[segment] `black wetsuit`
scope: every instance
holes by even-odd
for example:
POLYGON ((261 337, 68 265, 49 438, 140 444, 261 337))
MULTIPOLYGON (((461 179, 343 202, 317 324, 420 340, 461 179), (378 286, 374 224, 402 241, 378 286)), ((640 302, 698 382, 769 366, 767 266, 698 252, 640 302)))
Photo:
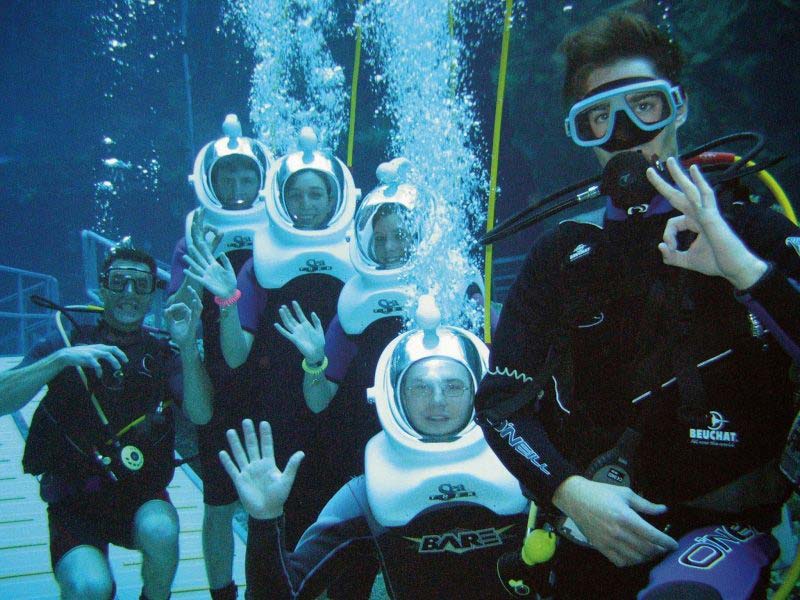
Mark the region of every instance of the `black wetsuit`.
MULTIPOLYGON (((800 232, 785 217, 745 199, 725 204, 726 217, 751 250, 772 264, 768 273, 751 289, 749 306, 726 280, 664 265, 657 247, 671 210, 612 222, 606 213, 582 216, 585 222, 565 222, 538 240, 529 254, 503 308, 491 355, 490 372, 480 386, 476 403, 487 440, 503 462, 543 508, 549 508, 553 492, 570 475, 585 475, 594 458, 610 450, 626 448, 635 490, 652 502, 668 504, 672 536, 698 525, 741 520, 760 528, 770 527, 787 491, 776 468, 795 410, 789 373, 791 358, 774 334, 764 332, 764 319, 754 319, 747 309, 772 317, 770 328, 780 337, 798 340, 798 290, 787 278, 800 278, 800 259, 795 242, 800 232), (701 509, 686 504, 726 485, 731 493, 723 501, 712 497, 701 509), (626 429, 632 433, 633 449, 619 444, 626 429), (740 479, 750 472, 758 483, 740 479)), ((644 586, 649 566, 619 571, 595 551, 577 551, 573 544, 561 544, 555 560, 563 582, 585 579, 588 586, 571 593, 624 589, 620 582, 631 582, 629 593, 644 586)))
POLYGON ((503 553, 520 551, 525 515, 500 516, 480 505, 464 502, 440 504, 419 514, 403 527, 384 528, 377 523, 370 512, 363 475, 346 484, 327 504, 317 520, 304 534, 294 552, 287 551, 283 539, 283 518, 261 521, 250 520, 248 551, 259 568, 248 582, 248 599, 316 598, 332 580, 341 574, 346 575, 352 557, 377 550, 380 555, 386 589, 393 599, 416 598, 492 599, 506 597, 496 573, 496 562, 503 553))
MULTIPOLYGON (((214 301, 214 295, 204 288, 201 293, 203 308, 201 315, 204 360, 213 388, 213 415, 208 424, 197 426, 197 438, 203 483, 203 497, 205 505, 222 506, 238 501, 238 495, 232 482, 219 461, 218 452, 228 448, 226 433, 229 428, 240 429, 243 418, 252 418, 256 414, 248 387, 248 371, 246 366, 238 369, 231 369, 224 360, 220 341, 219 308, 214 301)), ((171 277, 167 295, 175 294, 184 280, 183 270, 186 265, 182 257, 187 254, 186 238, 181 238, 176 245, 172 259, 171 277)), ((225 253, 237 273, 252 256, 252 249, 232 249, 225 253)))
MULTIPOLYGON (((174 475, 175 424, 173 400, 180 398, 180 366, 178 358, 165 341, 157 339, 143 330, 120 338, 101 322, 98 326, 82 327, 71 335, 71 345, 103 343, 119 347, 129 359, 120 371, 114 372, 105 363, 102 378, 98 379, 92 369, 84 369, 96 398, 110 425, 103 425, 75 368, 65 368, 48 383, 48 391, 33 415, 22 461, 25 472, 41 476, 41 496, 49 505, 51 528, 51 553, 54 566, 68 548, 82 542, 101 546, 109 541, 129 546, 133 515, 138 507, 150 499, 168 499, 165 489, 174 475), (89 523, 112 519, 116 516, 127 515, 112 529, 86 533, 85 526, 70 532, 68 527, 82 521, 89 523), (95 451, 110 461, 104 466, 97 457, 95 451), (141 463, 138 469, 128 469, 123 463, 134 464, 141 463), (112 442, 112 433, 117 435, 118 445, 112 442), (53 531, 57 521, 59 531, 53 531)), ((25 367, 65 346, 57 334, 36 345, 18 367, 25 367)))

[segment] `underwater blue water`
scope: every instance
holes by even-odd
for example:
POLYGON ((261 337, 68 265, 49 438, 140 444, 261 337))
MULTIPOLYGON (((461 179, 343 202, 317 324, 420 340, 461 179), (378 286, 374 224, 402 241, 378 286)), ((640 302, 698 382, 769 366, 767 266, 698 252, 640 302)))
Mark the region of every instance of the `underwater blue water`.
MULTIPOLYGON (((196 149, 218 135, 222 117, 232 111, 240 115, 247 133, 264 126, 250 115, 252 87, 258 84, 258 28, 235 14, 238 7, 293 6, 285 2, 117 0, 39 1, 6 0, 0 4, 0 184, 4 194, 2 216, 3 263, 58 276, 64 300, 82 301, 79 230, 97 229, 111 237, 132 234, 137 244, 166 260, 195 199, 186 181, 196 149), (187 88, 184 55, 191 78, 187 88)), ((667 22, 678 39, 694 45, 684 84, 690 95, 690 119, 681 138, 685 147, 731 131, 752 127, 767 134, 769 155, 786 154, 788 159, 772 170, 791 196, 798 196, 798 71, 791 65, 798 52, 795 34, 799 11, 793 3, 773 1, 755 3, 649 2, 652 14, 664 16, 664 5, 670 5, 667 22), (731 20, 720 27, 720 14, 731 20)), ((563 34, 614 1, 517 2, 500 152, 498 219, 505 218, 533 199, 597 170, 590 154, 573 147, 563 135, 560 96, 561 70, 553 51, 563 34)), ((476 135, 466 136, 456 159, 473 163, 454 180, 483 196, 486 192, 499 55, 502 1, 462 3, 454 31, 464 55, 458 60, 459 90, 469 94, 476 135)), ((398 122, 386 105, 391 90, 379 69, 378 50, 365 39, 358 96, 353 171, 356 184, 366 192, 375 185, 374 167, 400 150, 417 151, 436 181, 442 180, 434 150, 443 133, 432 129, 425 140, 398 122)), ((328 0, 315 6, 332 9, 321 32, 303 47, 320 44, 330 68, 315 82, 306 77, 311 92, 328 95, 316 105, 336 109, 328 137, 341 158, 345 153, 354 43, 355 0, 328 0), (346 97, 337 107, 336 94, 343 88, 346 97)), ((496 257, 523 253, 534 233, 528 232, 496 246, 496 257)), ((455 219, 468 239, 482 215, 472 213, 455 219)), ((400 10, 401 2, 367 3, 368 10, 400 10)), ((442 11, 447 3, 429 0, 408 5, 426 8, 442 11)), ((427 110, 447 112, 433 94, 427 110)), ((282 39, 278 34, 268 41, 279 49, 282 39)))

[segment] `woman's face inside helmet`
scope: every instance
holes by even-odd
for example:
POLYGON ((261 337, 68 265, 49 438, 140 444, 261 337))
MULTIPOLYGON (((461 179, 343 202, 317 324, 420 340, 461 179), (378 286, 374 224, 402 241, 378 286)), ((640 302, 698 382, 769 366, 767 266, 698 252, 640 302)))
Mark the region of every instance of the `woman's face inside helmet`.
POLYGON ((335 198, 327 178, 323 175, 311 169, 296 172, 287 180, 284 190, 284 204, 295 226, 299 229, 311 230, 322 229, 326 226, 334 210, 335 198))
POLYGON ((255 162, 248 156, 239 154, 221 157, 213 166, 211 176, 211 185, 216 197, 225 210, 244 210, 250 208, 258 196, 261 184, 261 178, 259 170, 255 162))
POLYGON ((469 371, 463 364, 451 358, 431 357, 417 361, 407 369, 400 383, 400 401, 409 423, 422 436, 445 437, 458 433, 469 423, 473 413, 474 388, 469 371))
POLYGON ((372 253, 376 262, 383 268, 388 269, 400 267, 408 261, 413 249, 413 237, 410 233, 405 209, 401 207, 386 211, 379 211, 373 218, 372 253))

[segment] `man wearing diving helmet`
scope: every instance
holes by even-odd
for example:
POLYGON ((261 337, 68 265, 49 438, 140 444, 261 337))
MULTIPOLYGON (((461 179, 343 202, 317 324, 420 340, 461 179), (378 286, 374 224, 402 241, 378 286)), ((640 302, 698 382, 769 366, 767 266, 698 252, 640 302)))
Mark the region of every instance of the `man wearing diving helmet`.
POLYGON ((266 421, 260 424, 258 436, 252 421, 244 421, 244 447, 233 429, 227 433, 232 452, 220 456, 251 518, 247 553, 255 568, 248 572, 248 597, 266 599, 315 597, 340 574, 349 575, 351 564, 368 550, 379 551, 385 586, 393 598, 499 598, 505 593, 494 569, 498 558, 509 552, 519 553, 527 504, 513 476, 501 465, 472 419, 474 392, 486 368, 488 350, 479 338, 464 329, 439 325, 431 296, 421 298, 417 321, 421 327, 398 335, 381 353, 368 394, 376 409, 383 429, 368 442, 364 455, 364 475, 350 480, 331 498, 313 525, 307 529, 293 551, 286 547, 284 508, 303 456, 300 451, 291 456, 283 473, 276 467, 272 432, 266 421))
POLYGON ((794 242, 799 230, 778 213, 751 202, 746 190, 730 185, 712 188, 695 165, 687 176, 678 162, 677 130, 686 120, 689 99, 678 83, 683 59, 677 46, 653 25, 632 14, 617 12, 602 16, 565 39, 561 48, 566 58, 565 98, 571 105, 564 127, 575 144, 592 148, 604 170, 602 191, 608 197, 605 209, 562 222, 535 243, 506 301, 494 341, 489 372, 477 394, 478 419, 493 449, 562 533, 552 567, 558 598, 608 597, 618 598, 744 598, 763 590, 776 547, 768 532, 788 491, 777 465, 794 413, 789 368, 797 355, 797 292, 789 278, 798 279, 800 261, 794 242), (692 546, 706 534, 730 540, 713 560, 692 546))
POLYGON ((270 152, 260 141, 242 135, 242 128, 236 115, 229 114, 222 125, 223 136, 206 144, 198 153, 190 180, 193 185, 199 206, 187 215, 184 236, 178 241, 172 258, 170 283, 167 291, 173 302, 179 302, 193 288, 203 296, 202 327, 205 358, 214 386, 215 409, 211 422, 198 428, 198 448, 203 481, 204 512, 202 536, 204 557, 211 598, 215 600, 236 600, 238 587, 233 579, 234 542, 232 520, 238 504, 235 490, 220 465, 217 454, 226 444, 225 431, 240 422, 252 409, 243 374, 228 368, 222 355, 219 322, 220 307, 214 302, 214 295, 184 276, 188 242, 194 237, 205 237, 208 231, 213 232, 212 251, 215 257, 225 256, 236 274, 252 256, 254 231, 265 226, 264 200, 260 195, 264 190, 272 157, 270 152))

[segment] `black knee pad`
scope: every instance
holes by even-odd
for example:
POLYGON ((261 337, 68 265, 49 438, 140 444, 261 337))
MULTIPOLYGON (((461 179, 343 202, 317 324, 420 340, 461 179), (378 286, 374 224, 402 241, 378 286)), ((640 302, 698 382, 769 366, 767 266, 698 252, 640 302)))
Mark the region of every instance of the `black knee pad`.
POLYGON ((706 584, 695 582, 674 582, 655 589, 640 599, 643 600, 723 600, 722 596, 717 590, 706 584))

